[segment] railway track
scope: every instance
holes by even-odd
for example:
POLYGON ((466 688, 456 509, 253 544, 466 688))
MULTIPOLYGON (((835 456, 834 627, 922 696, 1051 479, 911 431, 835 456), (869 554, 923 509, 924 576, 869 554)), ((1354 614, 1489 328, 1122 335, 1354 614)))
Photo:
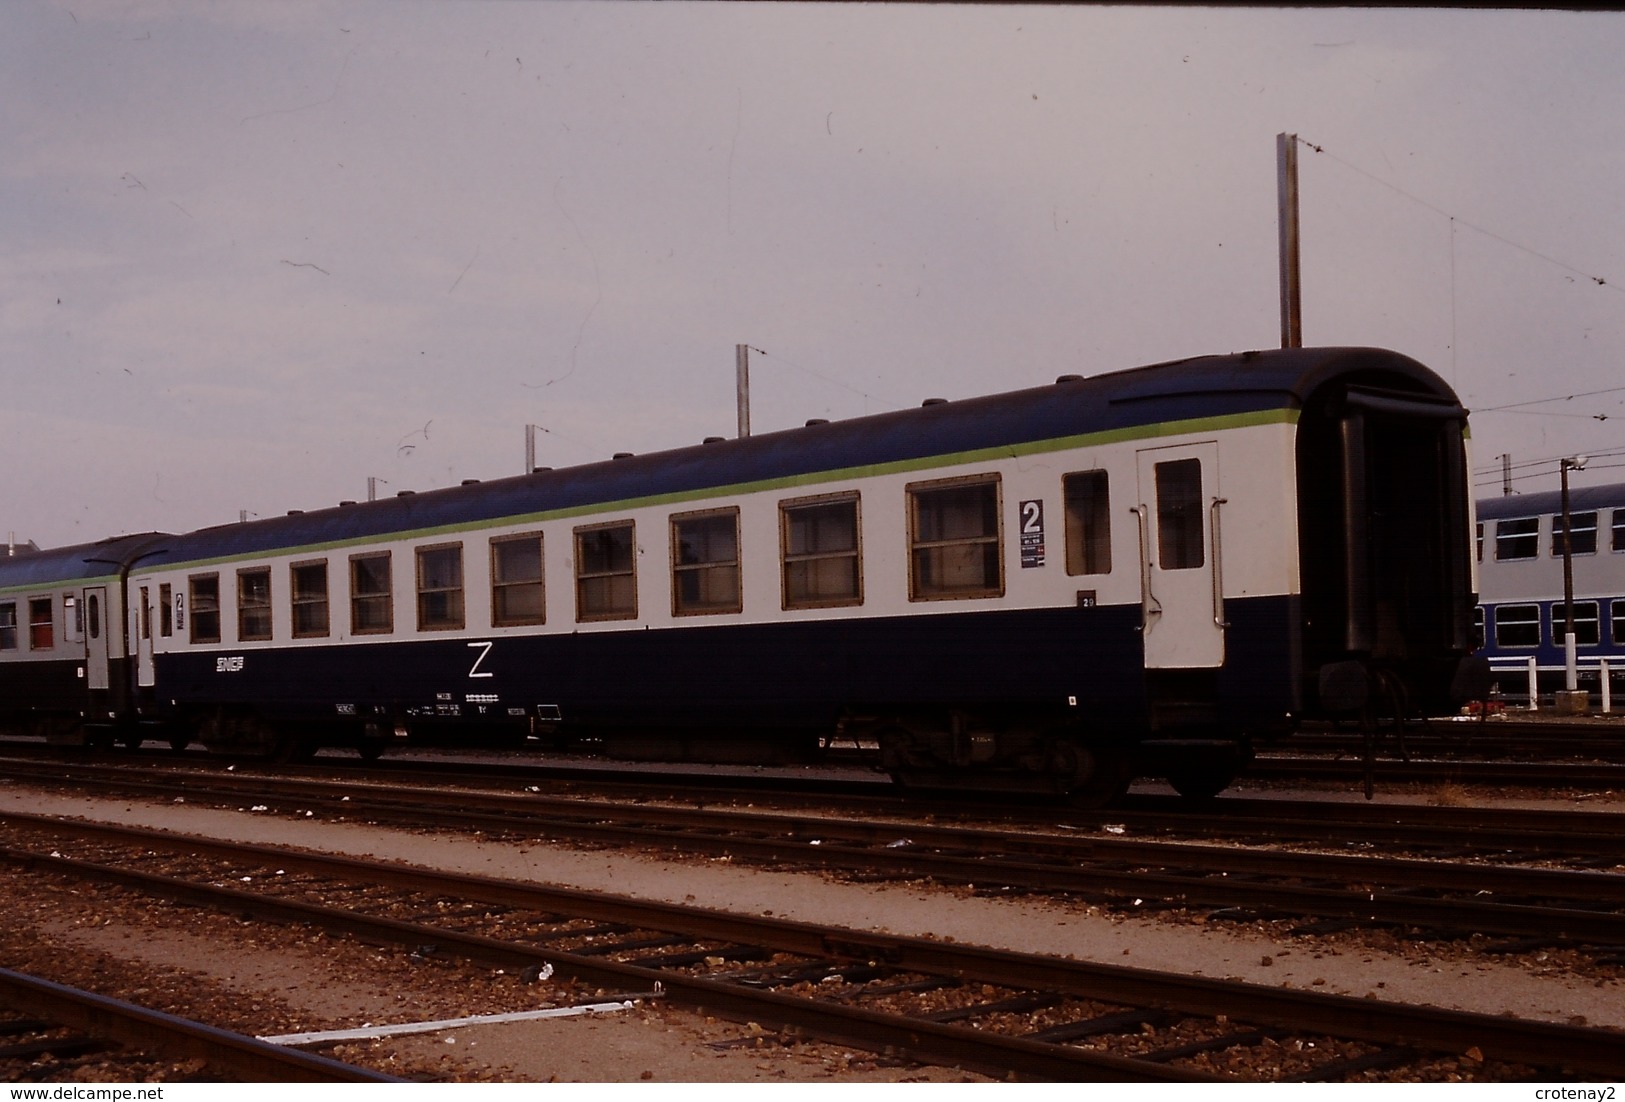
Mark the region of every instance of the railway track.
POLYGON ((1335 782, 1354 785, 1370 778, 1374 786, 1444 783, 1566 791, 1576 789, 1625 790, 1625 764, 1589 761, 1543 761, 1487 760, 1421 756, 1416 750, 1408 760, 1391 757, 1379 757, 1368 765, 1357 758, 1268 752, 1253 759, 1244 776, 1254 780, 1335 782))
MULTIPOLYGON (((49 1058, 60 1075, 63 1061, 117 1047, 135 1050, 125 1058, 130 1065, 154 1057, 177 1061, 195 1060, 205 1067, 211 1077, 244 1082, 400 1083, 397 1077, 246 1036, 12 970, 0 968, 0 1005, 15 1013, 0 1020, 0 1035, 8 1039, 0 1048, 0 1065, 49 1058)), ((26 1079, 26 1069, 8 1078, 26 1079)))
MULTIPOLYGON (((1552 761, 1567 759, 1625 764, 1625 716, 1593 717, 1580 719, 1540 718, 1511 711, 1491 720, 1437 720, 1408 725, 1400 738, 1390 732, 1378 742, 1384 753, 1398 757, 1403 752, 1426 756, 1443 756, 1485 760, 1504 758, 1552 761)), ((1318 754, 1361 754, 1365 744, 1359 731, 1321 725, 1299 731, 1279 744, 1284 751, 1318 754)))
POLYGON ((32 872, 87 880, 263 921, 308 923, 363 939, 415 946, 424 957, 457 956, 507 968, 544 968, 589 984, 660 992, 666 1001, 735 1020, 1004 1077, 1057 1080, 1164 1081, 1412 1081, 1459 1076, 1489 1080, 1615 1078, 1625 1073, 1625 1050, 1618 1031, 1459 1012, 1081 962, 665 904, 177 834, 12 815, 1 857, 32 872))
MULTIPOLYGON (((1491 934, 1535 944, 1578 944, 1599 947, 1603 960, 1625 956, 1625 875, 1620 874, 1625 815, 1599 814, 1568 819, 1537 812, 1521 828, 1507 824, 1493 839, 1478 837, 1482 822, 1463 809, 1405 809, 1425 823, 1413 824, 1352 804, 1345 820, 1284 817, 1281 808, 1260 800, 1249 808, 1272 837, 1293 833, 1295 821, 1321 845, 1371 845, 1374 837, 1435 850, 1447 846, 1456 860, 1237 847, 1234 829, 1223 845, 1182 843, 1138 834, 1180 829, 1158 813, 1093 822, 1087 830, 1000 829, 743 810, 426 788, 416 789, 226 773, 207 774, 74 769, 73 782, 235 806, 264 800, 410 826, 433 820, 438 826, 738 858, 791 867, 815 867, 896 879, 918 879, 1068 895, 1113 906, 1206 909, 1232 918, 1265 916, 1420 929, 1438 935, 1491 934), (1506 842, 1516 840, 1524 859, 1560 852, 1591 858, 1608 869, 1532 867, 1507 863, 1506 842)), ((53 770, 40 779, 62 781, 53 770)))
MULTIPOLYGON (((1413 728, 1399 741, 1389 734, 1379 741, 1369 762, 1359 733, 1326 729, 1307 730, 1260 752, 1238 781, 1295 781, 1389 788, 1414 784, 1456 784, 1566 791, 1576 789, 1625 790, 1625 723, 1511 720, 1483 724, 1435 722, 1413 728)), ((784 792, 798 791, 811 798, 868 794, 890 801, 930 802, 944 798, 925 790, 902 794, 873 769, 873 757, 856 748, 834 750, 829 763, 845 775, 743 769, 735 771, 663 765, 665 776, 679 775, 698 790, 743 791, 770 785, 784 792)), ((554 782, 572 781, 595 786, 637 782, 640 768, 620 763, 511 754, 500 769, 508 778, 520 774, 554 782)), ((344 766, 362 775, 393 775, 428 768, 443 774, 461 769, 471 778, 498 772, 486 762, 397 758, 363 764, 349 757, 324 755, 322 767, 344 766)), ((37 754, 60 761, 64 752, 33 740, 0 740, 9 756, 37 754)), ((947 798, 989 803, 1009 800, 997 793, 960 792, 947 798)), ((141 758, 173 758, 167 752, 141 752, 141 758)), ((206 755, 188 754, 183 759, 211 760, 206 755)))
POLYGON ((1625 721, 1600 717, 1566 721, 1502 716, 1492 721, 1428 721, 1385 730, 1379 738, 1369 742, 1360 731, 1328 726, 1308 728, 1265 750, 1250 764, 1246 774, 1251 779, 1362 783, 1369 798, 1377 785, 1447 783, 1556 790, 1589 789, 1625 789, 1625 721))
POLYGON ((0 778, 46 785, 118 785, 157 793, 218 790, 222 797, 249 784, 292 796, 307 790, 312 800, 354 784, 359 792, 459 790, 497 797, 515 792, 645 805, 655 801, 680 802, 697 807, 805 809, 836 816, 1002 824, 1015 827, 1098 829, 1107 824, 1127 824, 1134 833, 1168 836, 1221 836, 1230 841, 1302 841, 1338 845, 1426 846, 1453 852, 1554 857, 1616 854, 1625 842, 1625 814, 1571 807, 1559 810, 1469 803, 1449 805, 1229 794, 1201 805, 1149 791, 1132 793, 1118 806, 1101 812, 1076 809, 1059 802, 1014 804, 996 799, 910 797, 876 793, 874 784, 825 776, 816 778, 559 770, 479 762, 407 761, 390 768, 320 765, 267 769, 254 763, 228 764, 204 756, 176 761, 162 754, 115 760, 0 757, 0 778))

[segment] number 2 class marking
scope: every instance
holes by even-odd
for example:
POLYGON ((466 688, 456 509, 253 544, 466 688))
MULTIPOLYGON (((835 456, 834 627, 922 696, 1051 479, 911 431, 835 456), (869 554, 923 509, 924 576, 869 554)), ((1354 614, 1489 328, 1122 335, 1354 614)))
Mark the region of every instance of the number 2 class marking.
POLYGON ((493 641, 468 642, 467 647, 479 651, 468 674, 468 678, 489 678, 494 677, 494 673, 489 671, 481 671, 480 667, 495 645, 493 641))
POLYGON ((1040 502, 1036 501, 1021 502, 1022 524, 1022 533, 1027 534, 1036 534, 1042 530, 1042 507, 1040 502))

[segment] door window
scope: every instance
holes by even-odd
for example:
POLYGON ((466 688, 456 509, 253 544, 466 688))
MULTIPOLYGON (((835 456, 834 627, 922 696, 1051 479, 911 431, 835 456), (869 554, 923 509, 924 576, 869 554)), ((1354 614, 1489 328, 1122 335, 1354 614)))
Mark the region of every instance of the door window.
POLYGON ((1155 464, 1155 485, 1157 501, 1158 561, 1163 570, 1201 569, 1205 562, 1203 531, 1201 460, 1189 457, 1155 464))

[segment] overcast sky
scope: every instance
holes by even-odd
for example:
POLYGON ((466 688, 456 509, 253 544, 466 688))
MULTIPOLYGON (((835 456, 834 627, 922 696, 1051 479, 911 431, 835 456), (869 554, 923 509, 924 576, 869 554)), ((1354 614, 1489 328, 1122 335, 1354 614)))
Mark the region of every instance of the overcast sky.
POLYGON ((1499 493, 1498 455, 1511 454, 1525 490, 1553 488, 1558 455, 1600 454, 1578 484, 1625 480, 1625 384, 1625 14, 1529 11, 586 2, 14 0, 0 10, 0 532, 49 546, 148 529, 181 530, 365 497, 369 475, 385 494, 521 472, 525 424, 541 425, 538 463, 563 466, 734 433, 734 345, 751 344, 754 431, 1023 387, 1183 356, 1279 346, 1275 135, 1300 135, 1305 343, 1391 346, 1435 368, 1474 410, 1475 465, 1499 493))

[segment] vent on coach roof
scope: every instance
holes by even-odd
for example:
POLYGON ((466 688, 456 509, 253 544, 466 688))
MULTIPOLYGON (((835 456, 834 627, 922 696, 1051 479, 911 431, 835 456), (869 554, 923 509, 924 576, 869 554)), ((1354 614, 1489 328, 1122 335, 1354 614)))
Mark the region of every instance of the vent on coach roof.
POLYGON ((922 408, 943 404, 947 404, 948 400, 944 398, 936 397, 924 399, 921 404, 922 408))
POLYGON ((465 486, 478 485, 481 480, 477 478, 468 478, 461 480, 460 485, 465 486))
POLYGON ((720 436, 708 436, 703 439, 703 444, 710 445, 724 442, 727 438, 720 436))
POLYGON ((1081 381, 1084 377, 1079 374, 1064 374, 1057 377, 1055 381, 1057 385, 1081 381))
POLYGON ((618 452, 613 454, 613 459, 618 460, 633 458, 635 453, 629 452, 618 452))
POLYGON ((810 418, 805 423, 805 427, 810 427, 828 424, 829 420, 826 418, 810 418))

